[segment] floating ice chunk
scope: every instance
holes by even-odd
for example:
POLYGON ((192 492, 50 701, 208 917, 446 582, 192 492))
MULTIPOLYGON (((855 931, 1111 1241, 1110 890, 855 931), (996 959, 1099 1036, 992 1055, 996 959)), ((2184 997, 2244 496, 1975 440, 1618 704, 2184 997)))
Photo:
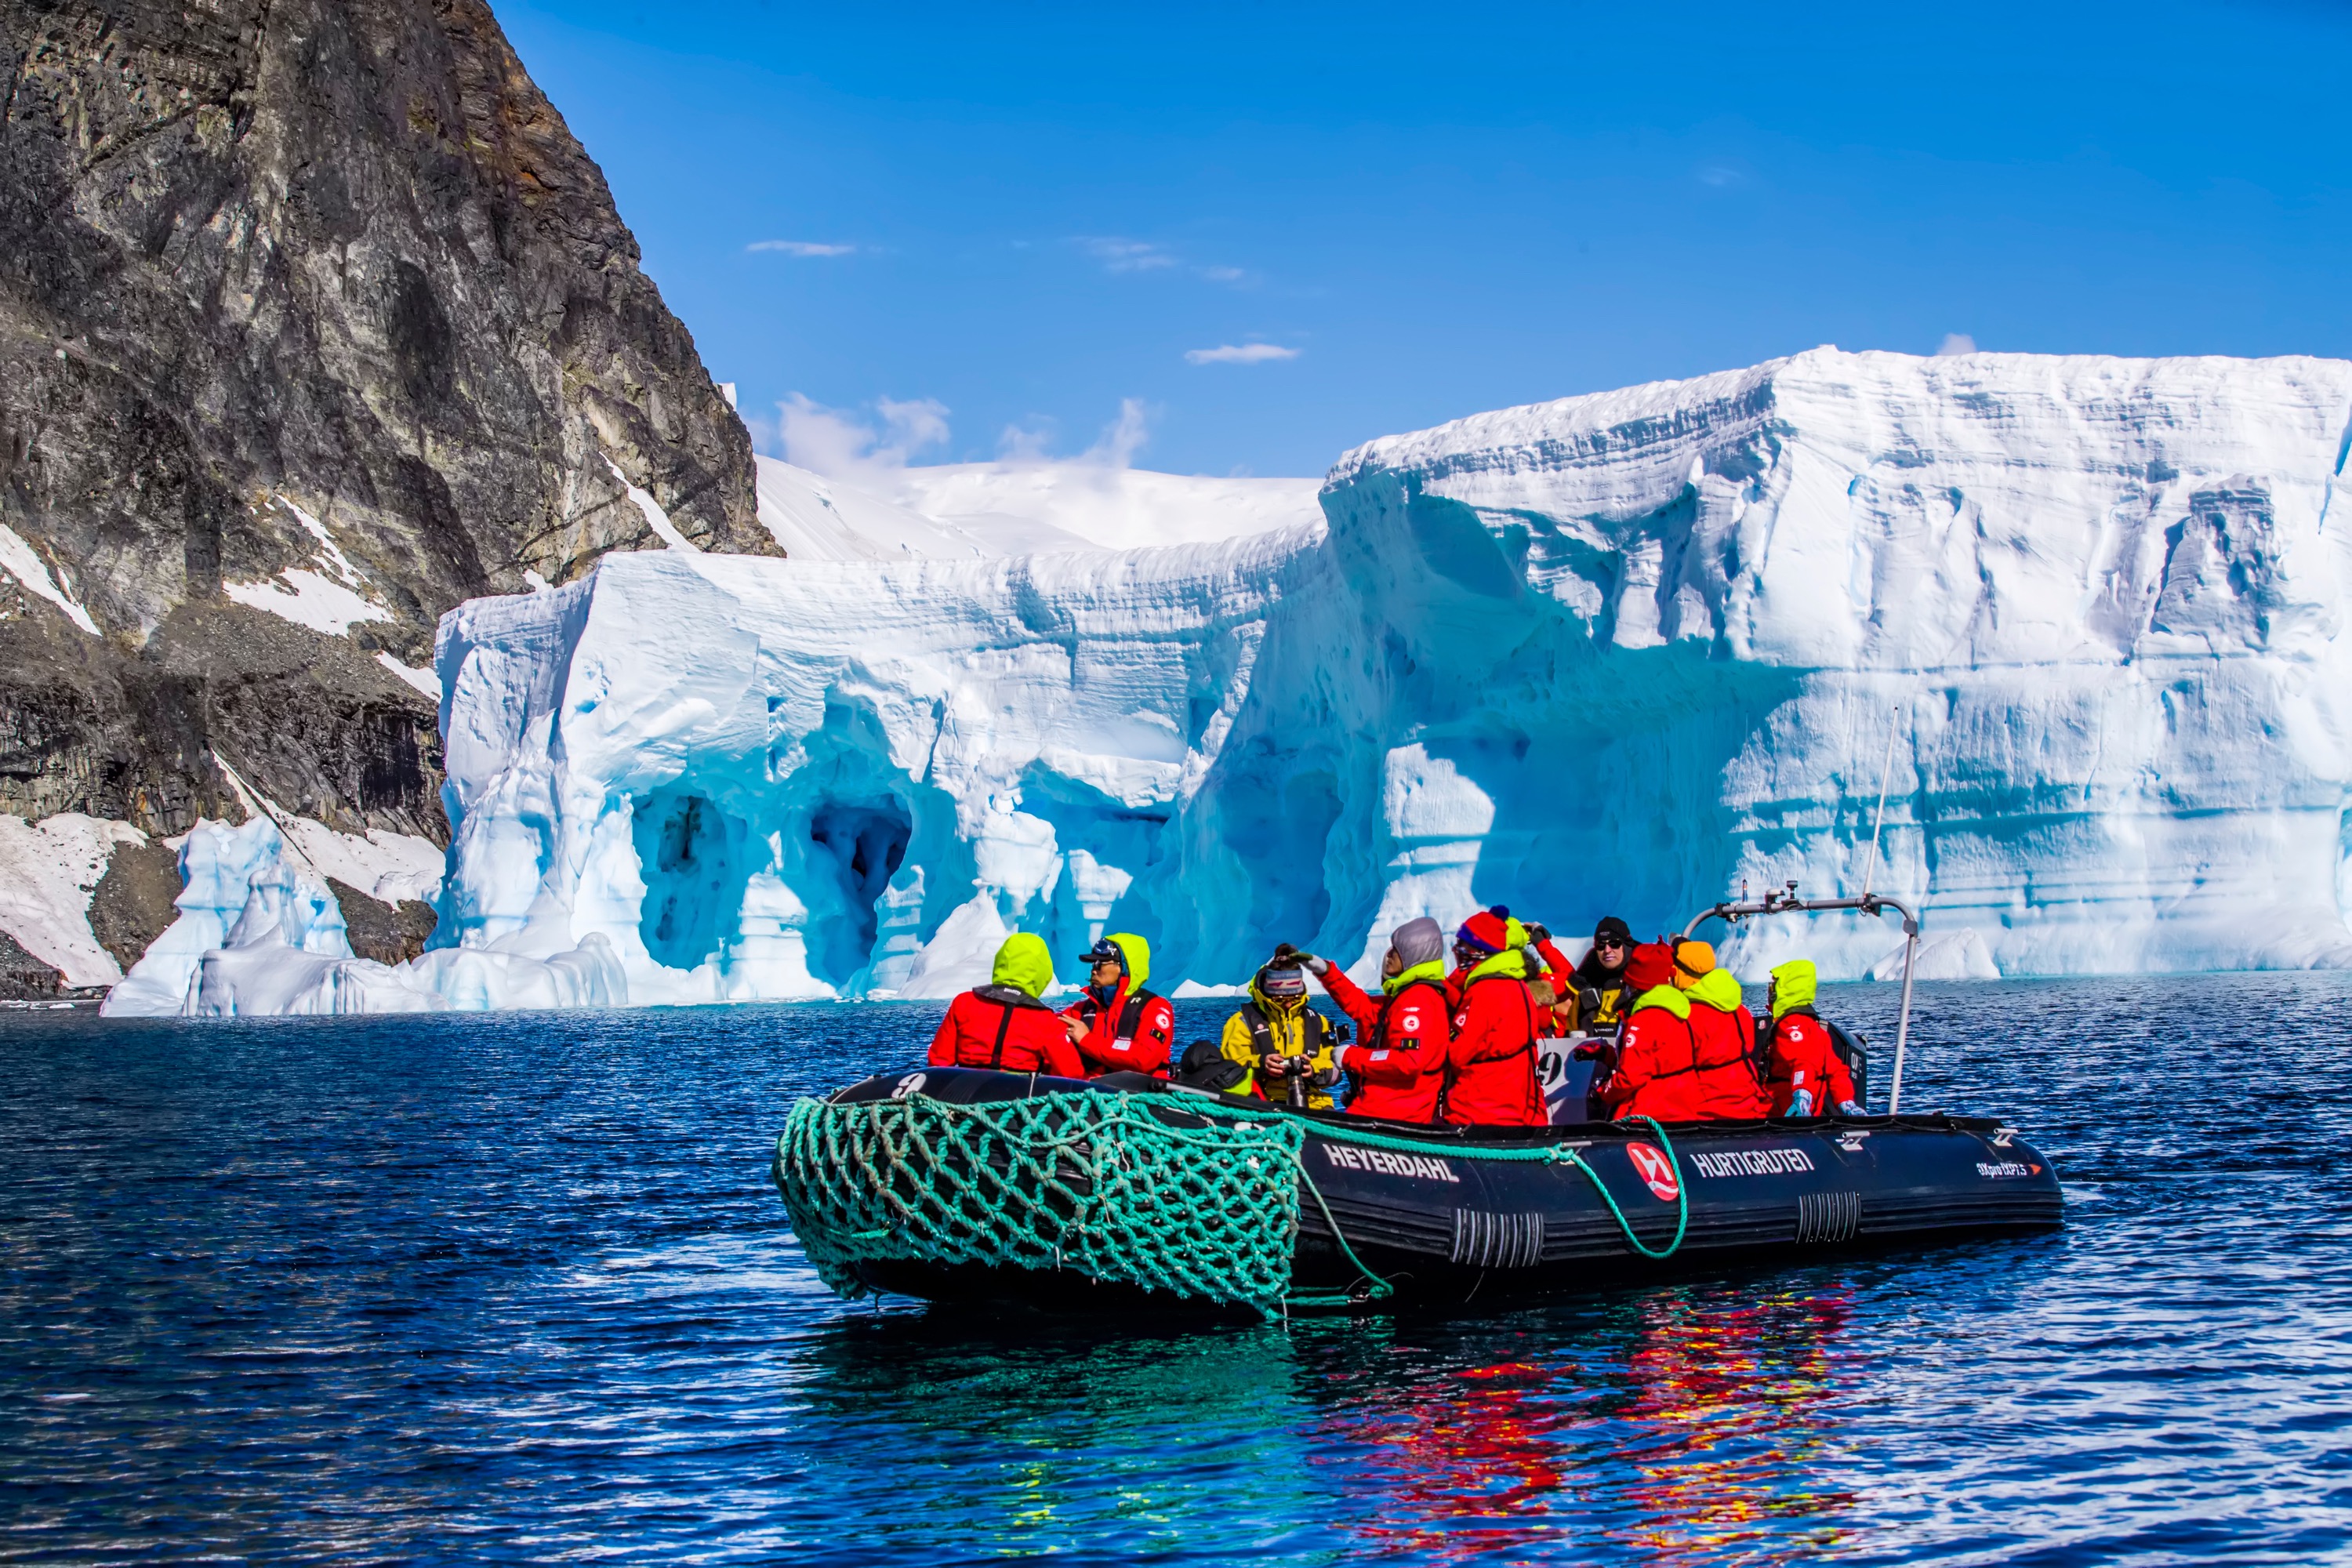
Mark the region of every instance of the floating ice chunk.
MULTIPOLYGON (((2002 977, 1983 939, 1973 929, 1965 927, 1922 941, 1914 963, 1914 979, 1925 981, 1991 980, 2002 977)), ((1868 971, 1868 978, 1876 981, 1900 981, 1905 969, 1905 944, 1899 943, 1868 971)))

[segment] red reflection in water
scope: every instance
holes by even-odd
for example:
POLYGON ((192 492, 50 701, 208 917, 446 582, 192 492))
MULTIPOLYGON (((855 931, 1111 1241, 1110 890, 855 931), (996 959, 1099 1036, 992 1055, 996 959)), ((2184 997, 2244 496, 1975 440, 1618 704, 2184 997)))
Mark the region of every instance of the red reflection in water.
POLYGON ((1832 1346, 1850 1321, 1852 1303, 1843 1298, 1783 1296, 1734 1310, 1678 1312, 1665 1302, 1647 1303, 1643 1334, 1625 1371, 1632 1399, 1612 1414, 1634 1428, 1613 1457, 1633 1467, 1636 1478, 1619 1495, 1647 1517, 1613 1531, 1622 1542, 1653 1545, 1662 1557, 1681 1557, 1738 1542, 1759 1545, 1780 1535, 1789 1552, 1809 1555, 1837 1534, 1833 1528, 1796 1536, 1785 1521, 1844 1511, 1854 1501, 1851 1492, 1814 1490, 1804 1484, 1824 1440, 1818 1408, 1833 1390, 1832 1346))
POLYGON ((1475 1556, 1573 1558, 1580 1543, 1608 1542, 1612 1556, 1706 1557, 1735 1546, 1745 1562, 1811 1554, 1837 1535, 1833 1525, 1792 1531, 1789 1521, 1843 1511, 1852 1494, 1810 1489, 1805 1478, 1823 1441, 1817 1409, 1832 1389, 1834 1343, 1850 1318, 1844 1299, 1781 1296, 1751 1304, 1717 1306, 1665 1295, 1644 1301, 1630 1344, 1619 1334, 1546 1361, 1505 1361, 1423 1378, 1335 1418, 1333 1434, 1366 1449, 1346 1488, 1357 1531, 1383 1552, 1456 1560, 1475 1556))

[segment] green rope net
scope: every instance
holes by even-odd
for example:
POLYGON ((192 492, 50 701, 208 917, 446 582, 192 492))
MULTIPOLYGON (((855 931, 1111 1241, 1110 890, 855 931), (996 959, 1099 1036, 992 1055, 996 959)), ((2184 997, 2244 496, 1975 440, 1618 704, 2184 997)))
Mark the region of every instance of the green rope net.
MULTIPOLYGON (((998 1102, 957 1105, 920 1096, 845 1104, 798 1100, 777 1143, 772 1174, 805 1253, 829 1288, 852 1300, 867 1292, 855 1266, 869 1259, 1075 1271, 1087 1277, 1284 1314, 1288 1307, 1355 1304, 1389 1298, 1392 1289, 1359 1258, 1302 1163, 1304 1127, 1289 1115, 1197 1099, 1181 1112, 1194 1126, 1173 1125, 1143 1100, 1125 1094, 1066 1092, 998 1102), (1302 1186, 1360 1279, 1345 1295, 1288 1295, 1302 1186)), ((1317 1135, 1339 1142, 1469 1160, 1575 1166, 1591 1183, 1634 1253, 1659 1260, 1677 1253, 1688 1230, 1687 1181, 1677 1180, 1675 1230, 1662 1249, 1643 1241, 1599 1173, 1571 1146, 1493 1147, 1415 1141, 1323 1121, 1317 1135)), ((1679 1175, 1679 1163, 1664 1126, 1645 1120, 1679 1175)))
POLYGON ((1297 1217, 1302 1127, 1290 1118, 1223 1119, 1193 1128, 1172 1125, 1129 1095, 1072 1092, 983 1104, 954 1105, 919 1096, 850 1104, 798 1101, 778 1142, 772 1174, 805 1252, 828 1287, 853 1300, 866 1291, 854 1266, 867 1259, 1073 1270, 1087 1277, 1280 1313, 1289 1284, 1297 1217))

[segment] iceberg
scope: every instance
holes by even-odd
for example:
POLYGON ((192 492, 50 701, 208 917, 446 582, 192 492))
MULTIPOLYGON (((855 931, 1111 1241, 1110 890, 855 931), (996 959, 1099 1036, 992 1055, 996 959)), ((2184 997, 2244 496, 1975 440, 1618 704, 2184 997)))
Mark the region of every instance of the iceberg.
MULTIPOLYGON (((2351 964, 2352 524, 2336 506, 2352 439, 2352 364, 2333 361, 1883 354, 1821 349, 1745 370, 1503 411, 1373 442, 1342 457, 1323 481, 1061 480, 909 468, 888 495, 762 460, 761 516, 801 546, 785 561, 668 550, 611 555, 569 587, 467 604, 443 619, 438 649, 452 838, 433 952, 400 971, 341 982, 355 1006, 412 994, 450 1006, 944 995, 976 983, 1004 931, 1032 929, 1071 954, 1107 929, 1144 934, 1163 982, 1219 994, 1285 938, 1368 972, 1393 923, 1498 902, 1572 932, 1609 911, 1661 932, 1742 888, 1833 896, 1872 886, 1923 910, 1926 973, 1957 977, 2351 964)), ((1901 932, 1843 916, 1741 927, 1724 952, 1744 975, 1801 954, 1841 979, 1886 975, 1901 932)), ((275 915, 278 962, 331 960, 332 941, 275 915)), ((233 888, 197 900, 221 929, 268 924, 233 888)), ((231 978, 210 994, 257 1012, 275 997, 231 978)))

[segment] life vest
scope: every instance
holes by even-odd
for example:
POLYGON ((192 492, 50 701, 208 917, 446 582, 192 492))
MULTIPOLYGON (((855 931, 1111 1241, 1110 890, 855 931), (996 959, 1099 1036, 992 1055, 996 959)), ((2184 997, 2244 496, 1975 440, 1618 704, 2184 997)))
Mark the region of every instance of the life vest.
POLYGON ((973 994, 977 998, 1000 1009, 1001 1016, 994 1036, 989 1068, 1001 1070, 1006 1041, 1018 1011, 1024 1008, 1051 1012, 1051 1007, 1015 986, 991 984, 975 988, 973 994))
MULTIPOLYGON (((1143 1013, 1149 1003, 1156 999, 1152 993, 1139 989, 1129 992, 1114 1028, 1114 1044, 1130 1046, 1140 1028, 1143 1013)), ((1090 1034, 1102 1005, 1089 989, 1078 1005, 1078 1014, 1090 1034)))
MULTIPOLYGON (((1250 1033, 1257 1055, 1262 1058, 1275 1052, 1276 1046, 1269 1017, 1253 999, 1239 1011, 1250 1033)), ((1329 1033, 1327 1022, 1319 1013, 1311 1008, 1301 1008, 1302 1053, 1312 1060, 1321 1058, 1326 1049, 1329 1033)))

